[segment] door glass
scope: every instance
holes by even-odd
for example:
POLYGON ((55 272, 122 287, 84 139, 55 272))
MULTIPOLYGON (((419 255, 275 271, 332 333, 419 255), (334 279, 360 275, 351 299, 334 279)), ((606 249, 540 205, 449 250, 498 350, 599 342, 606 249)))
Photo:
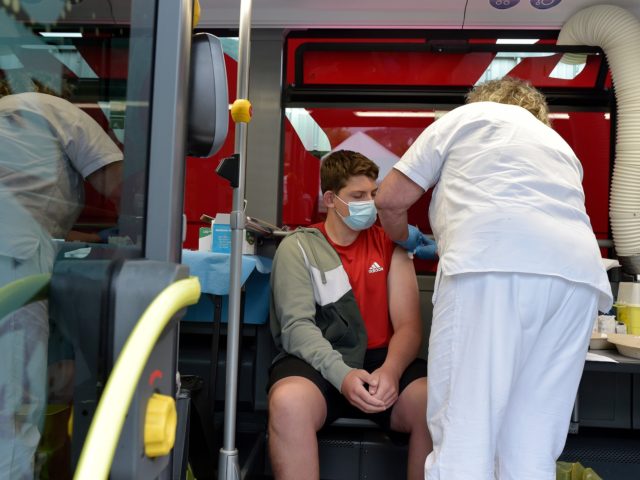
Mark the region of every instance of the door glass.
POLYGON ((137 258, 143 256, 148 160, 149 117, 156 1, 144 0, 130 2, 38 0, 5 0, 0 3, 0 472, 4 478, 70 478, 70 440, 67 431, 75 375, 80 375, 82 362, 77 360, 69 333, 51 321, 46 292, 47 277, 61 260, 89 261, 99 259, 137 258))

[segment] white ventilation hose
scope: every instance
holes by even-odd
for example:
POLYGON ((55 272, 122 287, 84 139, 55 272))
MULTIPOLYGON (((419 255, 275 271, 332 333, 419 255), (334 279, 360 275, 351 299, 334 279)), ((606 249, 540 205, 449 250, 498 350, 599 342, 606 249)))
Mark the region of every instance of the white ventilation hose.
POLYGON ((610 197, 610 217, 615 250, 626 272, 635 275, 640 274, 640 21, 630 12, 620 7, 609 5, 600 5, 584 9, 572 16, 564 25, 560 32, 557 45, 582 45, 599 46, 605 52, 614 82, 618 117, 615 158, 610 197))

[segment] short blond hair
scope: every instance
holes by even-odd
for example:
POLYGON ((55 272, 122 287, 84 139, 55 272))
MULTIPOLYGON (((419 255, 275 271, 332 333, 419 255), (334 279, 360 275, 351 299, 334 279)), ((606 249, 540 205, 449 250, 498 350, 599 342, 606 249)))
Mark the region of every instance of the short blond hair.
POLYGON ((482 102, 486 101, 507 104, 516 105, 526 109, 547 126, 551 126, 548 107, 546 100, 543 94, 529 83, 523 80, 506 76, 501 79, 492 80, 475 87, 466 95, 466 103, 482 102))

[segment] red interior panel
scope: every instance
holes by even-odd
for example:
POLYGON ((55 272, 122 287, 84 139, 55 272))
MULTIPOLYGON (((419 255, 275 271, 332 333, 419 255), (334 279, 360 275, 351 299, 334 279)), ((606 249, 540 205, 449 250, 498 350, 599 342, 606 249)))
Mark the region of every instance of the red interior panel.
POLYGON ((285 149, 283 175, 283 195, 282 216, 285 224, 293 227, 300 226, 305 226, 324 218, 319 210, 320 172, 320 159, 308 152, 303 145, 288 119, 285 119, 284 129, 285 149))
POLYGON ((392 85, 415 86, 437 86, 441 85, 458 86, 473 85, 486 69, 496 55, 492 53, 440 54, 428 52, 384 51, 309 51, 304 53, 303 68, 303 80, 305 85, 319 84, 324 85, 336 84, 345 85, 392 85))

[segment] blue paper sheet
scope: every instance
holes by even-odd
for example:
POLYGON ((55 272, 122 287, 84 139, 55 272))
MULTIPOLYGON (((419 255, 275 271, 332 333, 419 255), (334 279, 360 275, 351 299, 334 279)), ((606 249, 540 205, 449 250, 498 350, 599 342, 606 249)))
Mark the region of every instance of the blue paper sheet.
MULTIPOLYGON (((230 254, 220 253, 183 250, 182 255, 182 263, 189 266, 191 274, 199 278, 203 295, 198 303, 188 308, 184 318, 185 321, 194 321, 209 322, 213 321, 214 303, 211 295, 218 295, 223 297, 221 321, 227 323, 227 309, 230 278, 230 254)), ((271 270, 272 260, 265 257, 250 255, 242 255, 242 264, 241 283, 245 288, 244 322, 248 324, 261 324, 267 321, 269 305, 269 274, 271 270)))

